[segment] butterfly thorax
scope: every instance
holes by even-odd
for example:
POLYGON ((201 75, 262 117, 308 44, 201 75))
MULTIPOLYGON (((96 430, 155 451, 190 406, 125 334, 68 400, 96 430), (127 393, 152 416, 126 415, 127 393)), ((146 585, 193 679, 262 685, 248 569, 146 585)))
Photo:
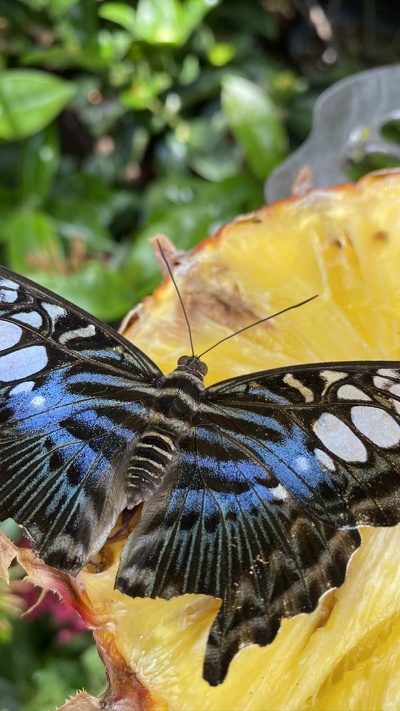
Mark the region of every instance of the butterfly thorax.
POLYGON ((183 435, 190 429, 193 416, 196 412, 204 391, 204 377, 208 367, 196 356, 184 356, 179 359, 176 369, 162 379, 146 429, 139 435, 128 466, 127 481, 128 506, 133 506, 141 501, 149 499, 159 488, 172 468, 178 445, 183 435), (140 499, 137 493, 141 492, 140 499))
MULTIPOLYGON (((170 421, 164 424, 174 427, 173 419, 187 422, 196 411, 204 390, 204 376, 207 372, 207 366, 198 358, 194 356, 182 356, 178 361, 177 368, 163 379, 158 397, 157 398, 156 407, 159 413, 170 421)), ((178 431, 181 430, 182 423, 177 423, 178 427, 178 431)))

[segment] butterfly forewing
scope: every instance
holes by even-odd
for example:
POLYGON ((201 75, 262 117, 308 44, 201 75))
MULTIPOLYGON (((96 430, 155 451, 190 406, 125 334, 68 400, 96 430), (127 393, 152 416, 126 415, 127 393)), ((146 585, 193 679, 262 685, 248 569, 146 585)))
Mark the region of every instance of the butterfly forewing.
POLYGON ((153 362, 106 326, 41 288, 2 269, 0 281, 0 445, 1 451, 0 520, 10 516, 27 527, 36 549, 47 562, 76 573, 103 541, 126 502, 125 473, 136 436, 146 425, 155 382, 161 374, 153 362))
MULTIPOLYGON (((0 317, 2 321, 0 335, 0 343, 5 351, 8 345, 15 355, 20 349, 17 326, 22 329, 24 338, 32 341, 24 346, 37 349, 24 352, 21 367, 25 365, 33 358, 42 366, 40 370, 45 370, 49 362, 51 368, 64 358, 74 353, 82 359, 88 358, 91 363, 96 362, 116 368, 119 372, 123 371, 133 380, 146 383, 160 376, 162 371, 144 353, 105 324, 77 307, 27 279, 23 278, 0 266, 0 317), (50 363, 50 356, 45 352, 46 344, 56 347, 57 357, 50 363)), ((14 360, 14 376, 19 374, 14 360)), ((7 361, 3 360, 3 372, 7 361)))
POLYGON ((262 372, 223 382, 208 388, 204 409, 206 416, 220 429, 241 442, 251 456, 258 456, 309 513, 336 527, 366 524, 388 526, 397 524, 400 511, 400 363, 372 362, 326 363, 262 372))

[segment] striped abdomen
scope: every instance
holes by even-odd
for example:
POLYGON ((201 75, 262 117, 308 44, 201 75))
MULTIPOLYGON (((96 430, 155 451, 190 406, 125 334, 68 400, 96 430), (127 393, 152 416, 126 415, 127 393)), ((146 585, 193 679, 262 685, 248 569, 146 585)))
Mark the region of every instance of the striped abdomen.
POLYGON ((132 506, 151 497, 161 484, 165 475, 168 470, 174 455, 176 448, 172 436, 165 432, 161 432, 156 428, 146 429, 140 438, 135 447, 133 455, 130 461, 127 473, 127 484, 128 506, 132 506))

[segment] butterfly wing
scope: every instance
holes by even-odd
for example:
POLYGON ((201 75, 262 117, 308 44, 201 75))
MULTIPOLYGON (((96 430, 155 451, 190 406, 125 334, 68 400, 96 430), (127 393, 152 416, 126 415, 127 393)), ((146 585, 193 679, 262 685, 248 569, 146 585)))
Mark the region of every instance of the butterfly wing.
POLYGON ((400 362, 368 362, 330 363, 272 370, 225 381, 208 388, 202 415, 222 432, 238 441, 250 455, 264 462, 282 484, 310 514, 334 526, 352 527, 360 525, 391 526, 400 521, 400 362))
POLYGON ((324 591, 343 582, 347 563, 360 541, 358 531, 338 531, 320 521, 312 521, 289 493, 282 494, 282 488, 268 470, 256 460, 247 457, 241 447, 216 429, 200 426, 182 444, 182 453, 176 471, 172 490, 162 491, 144 507, 140 523, 130 536, 122 553, 115 587, 132 596, 170 597, 191 592, 208 594, 222 599, 222 605, 210 631, 204 665, 204 678, 214 686, 222 682, 233 657, 241 647, 252 643, 266 645, 273 640, 279 628, 281 618, 313 610, 324 591))
POLYGON ((324 591, 342 584, 349 559, 361 541, 355 524, 392 525, 400 520, 399 489, 400 388, 399 363, 389 368, 387 363, 346 363, 298 367, 246 376, 211 386, 188 434, 182 439, 180 458, 168 488, 145 505, 141 521, 124 547, 116 587, 129 594, 169 597, 187 592, 210 594, 222 599, 222 606, 210 630, 203 675, 213 685, 221 682, 236 651, 251 643, 266 645, 274 639, 282 618, 313 610, 324 591))
POLYGON ((162 374, 147 356, 99 321, 33 283, 1 268, 0 279, 0 520, 11 517, 26 527, 36 550, 46 562, 74 573, 78 571, 93 552, 98 550, 126 501, 124 485, 126 467, 137 433, 144 428, 156 381, 162 374))

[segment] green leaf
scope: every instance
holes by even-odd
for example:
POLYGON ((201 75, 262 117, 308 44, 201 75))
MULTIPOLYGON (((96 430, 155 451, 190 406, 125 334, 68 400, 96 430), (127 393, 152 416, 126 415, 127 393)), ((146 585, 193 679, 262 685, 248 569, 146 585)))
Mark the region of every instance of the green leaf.
POLYGON ((53 75, 39 71, 26 69, 28 70, 7 70, 0 73, 0 138, 8 140, 17 140, 29 136, 42 129, 52 121, 69 101, 75 93, 74 85, 53 75))
POLYGON ((264 179, 278 163, 282 161, 287 151, 287 137, 276 107, 268 95, 252 82, 242 77, 230 75, 222 79, 222 107, 231 130, 236 139, 241 145, 251 171, 260 179, 264 179))
POLYGON ((137 7, 135 31, 137 35, 150 44, 166 44, 180 46, 185 43, 191 34, 208 12, 219 4, 220 0, 188 0, 184 1, 176 0, 139 0, 137 7))
POLYGON ((170 86, 171 82, 171 78, 168 73, 162 72, 152 71, 144 61, 137 66, 137 72, 130 87, 121 93, 120 98, 122 103, 126 106, 132 109, 142 110, 149 108, 152 102, 159 94, 170 86))
POLYGON ((101 219, 103 216, 102 210, 88 200, 65 196, 52 200, 49 206, 49 211, 60 233, 65 237, 71 239, 77 239, 85 242, 87 246, 97 251, 109 251, 113 244, 110 238, 110 234, 108 230, 102 223, 101 219))
MULTIPOLYGON (((89 174, 81 170, 75 170, 70 166, 66 169, 63 175, 58 174, 56 184, 54 188, 52 200, 47 204, 47 210, 55 220, 66 223, 72 223, 79 215, 81 203, 84 207, 84 214, 80 222, 90 229, 89 221, 93 220, 93 210, 96 215, 95 223, 108 228, 114 220, 126 217, 130 225, 133 216, 137 212, 139 196, 130 190, 121 188, 117 189, 109 187, 100 175, 89 174), (90 206, 87 212, 86 205, 90 206)), ((95 232, 93 236, 95 245, 100 248, 97 240, 99 232, 95 232)))
POLYGON ((63 261, 63 254, 61 242, 54 228, 51 218, 40 210, 26 209, 18 209, 3 226, 3 232, 7 240, 6 248, 7 262, 12 269, 18 272, 26 272, 36 265, 42 265, 48 268, 56 267, 63 261))
POLYGON ((220 181, 239 172, 242 165, 242 154, 239 146, 233 142, 227 128, 226 120, 222 112, 218 110, 205 118, 196 118, 186 123, 179 124, 175 132, 166 138, 166 148, 171 154, 171 164, 175 160, 173 156, 184 158, 187 165, 199 175, 210 181, 220 181))
POLYGON ((59 704, 59 700, 67 697, 75 693, 75 683, 78 678, 81 684, 85 682, 84 681, 78 659, 59 659, 50 657, 45 660, 42 668, 36 669, 33 674, 32 683, 33 688, 31 697, 25 707, 26 711, 35 711, 53 708, 59 704))
POLYGON ((47 2, 47 0, 22 0, 23 4, 25 5, 32 10, 36 12, 40 11, 46 6, 47 2))
POLYGON ((48 0, 47 7, 47 11, 50 17, 54 20, 61 18, 69 9, 75 5, 77 5, 80 0, 48 0))
POLYGON ((82 653, 81 658, 82 667, 88 680, 88 685, 95 690, 96 695, 105 691, 106 684, 105 675, 105 667, 99 656, 96 646, 93 644, 82 653))
POLYGON ((51 18, 56 19, 64 14, 71 7, 79 2, 79 0, 22 0, 22 2, 34 12, 39 12, 45 9, 51 18))
MULTIPOLYGON (((7 238, 4 232, 4 227, 8 221, 15 213, 16 204, 18 201, 18 195, 16 190, 12 188, 8 189, 0 185, 0 243, 3 243, 7 238)), ((4 170, 4 161, 2 164, 2 170, 4 170)), ((0 164, 1 162, 1 155, 0 157, 0 164)))
POLYGON ((131 46, 132 42, 130 34, 122 30, 120 31, 115 31, 112 33, 106 30, 100 30, 98 34, 98 49, 102 62, 106 65, 112 65, 117 61, 125 57, 131 46))
POLYGON ((33 207, 38 207, 44 203, 50 193, 59 160, 59 149, 58 134, 54 124, 51 124, 42 131, 30 137, 23 143, 22 156, 20 171, 20 193, 23 201, 33 207))
POLYGON ((133 37, 142 39, 151 44, 161 44, 182 45, 208 12, 214 7, 219 4, 220 0, 162 0, 139 0, 136 10, 126 3, 118 2, 106 2, 99 9, 99 17, 114 22, 130 32, 133 37))
MULTIPOLYGON (((20 704, 15 686, 5 679, 0 676, 0 696, 3 709, 17 709, 21 707, 20 704)), ((3 642, 5 641, 1 640, 3 642)))
POLYGON ((16 524, 14 520, 9 518, 0 523, 0 529, 11 541, 16 542, 20 538, 21 534, 21 529, 18 524, 16 524))
POLYGON ((233 60, 236 54, 236 49, 234 44, 225 42, 223 43, 215 43, 210 49, 208 53, 208 58, 211 64, 215 66, 223 66, 227 64, 233 60))
POLYGON ((65 274, 58 274, 46 272, 31 274, 31 278, 38 281, 47 288, 58 293, 87 311, 106 321, 112 321, 122 318, 134 304, 134 291, 131 284, 128 290, 126 280, 120 272, 112 269, 107 265, 96 260, 91 260, 85 264, 83 268, 78 271, 65 274))
POLYGON ((134 9, 126 3, 112 2, 106 2, 101 5, 99 9, 99 16, 102 18, 116 23, 123 27, 133 35, 135 35, 136 25, 136 13, 134 9))
POLYGON ((179 249, 190 249, 203 238, 215 232, 222 224, 235 218, 238 214, 256 209, 263 201, 262 185, 246 172, 242 173, 217 183, 211 183, 197 178, 191 179, 167 177, 164 181, 160 180, 147 190, 143 202, 143 208, 148 210, 148 222, 137 237, 123 264, 126 279, 135 285, 137 300, 152 290, 160 280, 160 271, 148 239, 158 233, 166 234, 179 249))

